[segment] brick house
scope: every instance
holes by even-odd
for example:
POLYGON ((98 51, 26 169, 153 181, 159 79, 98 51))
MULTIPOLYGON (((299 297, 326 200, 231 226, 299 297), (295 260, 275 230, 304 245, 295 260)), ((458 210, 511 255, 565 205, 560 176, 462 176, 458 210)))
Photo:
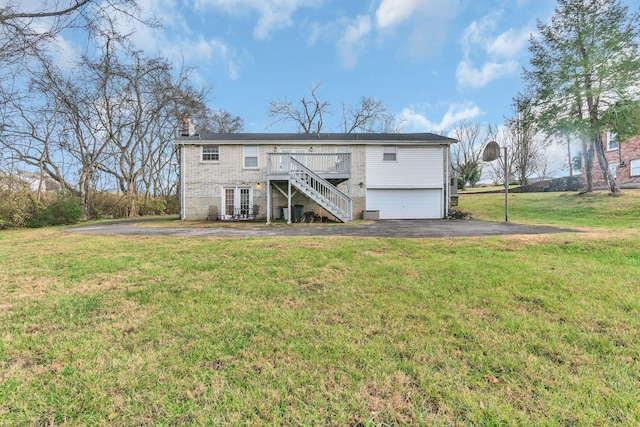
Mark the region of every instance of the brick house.
POLYGON ((288 134, 284 133, 206 134, 193 134, 189 132, 174 140, 179 153, 180 171, 180 217, 186 220, 219 219, 227 220, 248 219, 284 219, 290 221, 300 218, 301 213, 347 222, 362 215, 390 219, 444 218, 448 215, 450 202, 449 181, 449 149, 454 139, 428 133, 400 134, 288 134))
MULTIPOLYGON (((640 136, 633 137, 626 142, 620 143, 613 132, 606 132, 602 138, 605 151, 605 155, 608 161, 610 170, 619 186, 640 184, 640 136)), ((593 163, 593 183, 595 187, 607 185, 606 184, 596 157, 593 163)))

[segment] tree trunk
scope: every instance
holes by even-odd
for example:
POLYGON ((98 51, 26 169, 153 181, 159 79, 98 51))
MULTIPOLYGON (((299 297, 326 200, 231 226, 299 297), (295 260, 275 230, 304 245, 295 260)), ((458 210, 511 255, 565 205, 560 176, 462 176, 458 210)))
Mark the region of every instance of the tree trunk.
POLYGON ((583 159, 584 167, 586 178, 586 187, 585 192, 589 193, 593 191, 593 147, 591 144, 587 144, 586 140, 583 137, 581 140, 583 151, 583 159))
POLYGON ((136 202, 137 197, 137 193, 135 189, 135 184, 129 183, 127 190, 128 213, 128 217, 134 217, 138 215, 137 203, 136 202))
POLYGON ((82 210, 82 220, 86 222, 89 218, 89 198, 90 182, 90 178, 89 174, 85 171, 83 171, 80 177, 79 185, 80 193, 80 202, 82 210))
POLYGON ((567 146, 568 152, 567 150, 568 156, 569 176, 572 177, 573 177, 573 169, 571 153, 571 142, 570 137, 567 136, 567 146))
POLYGON ((614 194, 619 193, 620 191, 615 178, 611 173, 609 169, 609 164, 607 159, 605 155, 604 148, 601 135, 599 133, 595 135, 594 140, 595 151, 596 151, 598 162, 603 174, 603 176, 611 193, 614 194))

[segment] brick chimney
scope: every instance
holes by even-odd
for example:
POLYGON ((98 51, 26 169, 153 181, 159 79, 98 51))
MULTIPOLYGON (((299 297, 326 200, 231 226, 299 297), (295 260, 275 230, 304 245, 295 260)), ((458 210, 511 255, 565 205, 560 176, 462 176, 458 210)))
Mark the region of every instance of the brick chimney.
POLYGON ((179 128, 179 136, 191 136, 195 134, 195 129, 189 118, 187 117, 188 118, 183 118, 183 120, 179 128))

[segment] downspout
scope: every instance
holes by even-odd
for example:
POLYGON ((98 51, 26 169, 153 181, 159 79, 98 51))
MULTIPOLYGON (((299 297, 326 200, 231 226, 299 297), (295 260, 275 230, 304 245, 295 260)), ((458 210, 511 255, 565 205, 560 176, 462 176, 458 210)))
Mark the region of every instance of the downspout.
POLYGON ((445 151, 445 169, 444 178, 445 182, 444 209, 444 214, 443 218, 447 217, 449 213, 450 203, 451 198, 450 195, 450 144, 447 144, 445 151))
POLYGON ((291 204, 292 200, 291 191, 291 178, 289 175, 288 182, 288 186, 287 207, 288 213, 287 220, 287 224, 291 224, 292 222, 291 211, 292 213, 291 204))
POLYGON ((186 220, 185 203, 185 193, 184 160, 185 155, 184 150, 185 147, 183 143, 179 145, 180 149, 179 151, 180 159, 180 175, 179 173, 180 179, 180 216, 181 220, 186 220))
POLYGON ((267 219, 266 223, 267 225, 271 224, 272 204, 272 196, 271 181, 269 177, 268 176, 266 181, 267 189, 267 219))
POLYGON ((349 158, 349 178, 347 182, 348 182, 348 196, 351 201, 351 208, 349 214, 349 219, 353 221, 353 204, 352 183, 352 177, 353 173, 352 166, 351 147, 348 154, 349 158))

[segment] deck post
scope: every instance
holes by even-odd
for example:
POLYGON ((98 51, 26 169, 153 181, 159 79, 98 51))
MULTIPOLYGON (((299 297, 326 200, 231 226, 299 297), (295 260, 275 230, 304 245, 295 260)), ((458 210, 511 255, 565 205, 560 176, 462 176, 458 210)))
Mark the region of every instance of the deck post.
POLYGON ((288 182, 288 191, 287 198, 288 196, 287 208, 288 212, 287 219, 287 224, 291 224, 291 204, 292 200, 291 193, 291 179, 289 178, 287 182, 288 182))
POLYGON ((271 224, 272 204, 272 197, 271 180, 267 178, 267 218, 266 222, 268 225, 271 224))

